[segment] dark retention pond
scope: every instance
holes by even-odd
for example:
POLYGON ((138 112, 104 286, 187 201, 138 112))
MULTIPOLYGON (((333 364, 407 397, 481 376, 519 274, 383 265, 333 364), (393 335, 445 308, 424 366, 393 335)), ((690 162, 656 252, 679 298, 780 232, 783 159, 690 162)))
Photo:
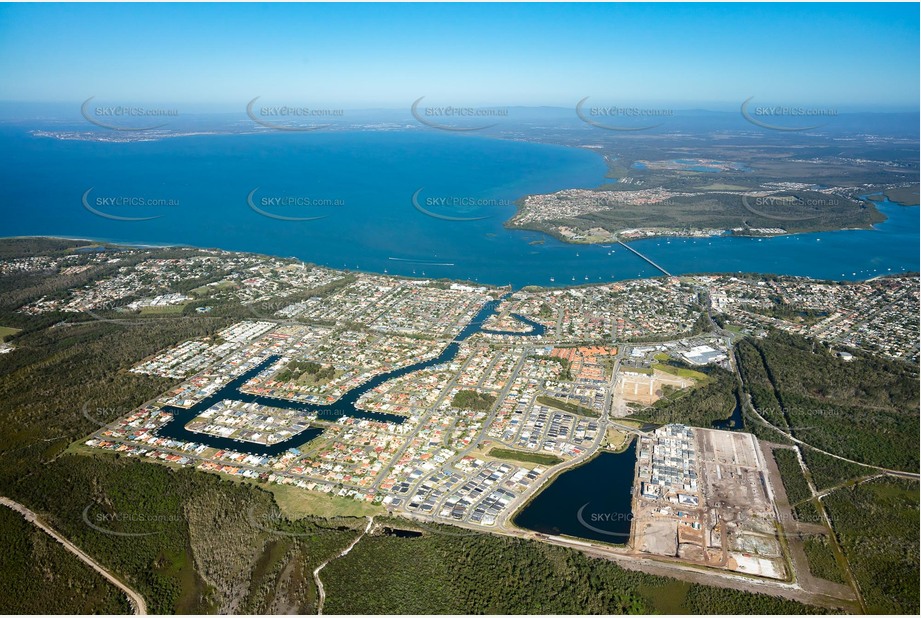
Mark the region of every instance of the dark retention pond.
POLYGON ((632 490, 636 460, 636 445, 632 445, 621 453, 602 452, 588 462, 561 474, 536 496, 514 519, 515 525, 540 533, 551 535, 565 535, 617 544, 625 544, 629 537, 632 514, 631 506, 632 490))
POLYGON ((383 530, 384 535, 389 536, 393 536, 401 538, 417 538, 422 536, 422 532, 418 531, 401 529, 397 528, 385 527, 383 530))
POLYGON ((714 429, 729 431, 740 431, 744 429, 745 425, 742 414, 741 405, 737 394, 736 396, 736 404, 731 415, 727 419, 714 421, 710 426, 714 429))

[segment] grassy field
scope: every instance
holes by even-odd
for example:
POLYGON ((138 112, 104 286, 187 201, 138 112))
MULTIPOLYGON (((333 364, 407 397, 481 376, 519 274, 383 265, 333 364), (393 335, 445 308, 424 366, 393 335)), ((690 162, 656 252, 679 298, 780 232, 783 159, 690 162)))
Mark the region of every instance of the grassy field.
POLYGON ((573 414, 584 416, 597 418, 599 414, 593 410, 577 404, 547 396, 539 396, 536 400, 540 403, 573 414))
POLYGON ((0 341, 2 341, 8 336, 17 333, 20 329, 13 328, 9 327, 0 326, 0 341))
POLYGON ((189 293, 196 296, 203 295, 207 295, 212 293, 235 288, 240 286, 232 281, 224 281, 214 285, 208 285, 202 286, 192 289, 189 293))
POLYGON ((653 363, 652 369, 657 370, 684 378, 692 379, 699 382, 702 385, 709 381, 708 376, 700 372, 689 369, 677 367, 661 363, 653 363))
POLYGON ((648 375, 652 375, 654 371, 650 366, 650 368, 640 367, 623 367, 620 371, 627 373, 627 372, 648 375))
POLYGON ((639 588, 640 594, 652 600, 652 603, 657 613, 666 614, 682 614, 687 612, 685 601, 691 586, 690 583, 677 580, 664 586, 656 586, 644 585, 639 588), (663 594, 666 590, 668 594, 663 594))
POLYGON ((328 518, 340 516, 345 517, 357 517, 382 514, 385 510, 381 506, 346 498, 319 493, 292 486, 272 484, 265 488, 272 493, 279 508, 286 517, 294 519, 306 516, 312 516, 328 518))
POLYGON ((564 460, 556 456, 542 453, 534 453, 498 447, 495 447, 489 450, 488 456, 503 459, 552 466, 563 462, 564 460))
POLYGON ((140 307, 140 314, 143 315, 177 314, 181 314, 188 303, 185 302, 174 305, 154 306, 140 307))
POLYGON ((619 452, 626 450, 632 440, 633 434, 614 428, 608 428, 606 433, 605 440, 606 444, 611 447, 614 451, 619 452))

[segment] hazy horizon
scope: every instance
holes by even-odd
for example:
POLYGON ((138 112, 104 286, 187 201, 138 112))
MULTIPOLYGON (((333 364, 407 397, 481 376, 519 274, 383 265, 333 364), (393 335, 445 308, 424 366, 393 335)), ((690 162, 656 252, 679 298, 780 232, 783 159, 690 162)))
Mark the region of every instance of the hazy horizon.
POLYGON ((582 98, 618 105, 668 105, 688 109, 731 111, 749 96, 766 105, 832 106, 841 111, 915 111, 919 108, 918 5, 914 4, 545 4, 343 4, 67 5, 6 4, 0 7, 0 100, 18 103, 79 104, 92 96, 123 104, 207 106, 230 112, 257 96, 282 104, 305 103, 354 109, 403 109, 420 97, 450 105, 537 107, 571 107, 582 98))

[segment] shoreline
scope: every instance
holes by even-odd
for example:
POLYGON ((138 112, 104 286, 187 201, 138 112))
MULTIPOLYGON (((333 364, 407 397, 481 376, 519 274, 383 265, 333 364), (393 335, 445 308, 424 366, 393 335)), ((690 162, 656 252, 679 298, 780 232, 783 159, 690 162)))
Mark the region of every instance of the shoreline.
POLYGON ((656 232, 657 228, 629 228, 633 229, 645 229, 651 231, 650 235, 626 238, 619 236, 624 230, 611 231, 612 238, 591 242, 575 242, 558 231, 559 226, 548 225, 542 226, 540 221, 537 225, 519 225, 511 223, 521 210, 521 204, 529 195, 516 200, 516 213, 503 223, 503 228, 512 231, 522 231, 542 233, 551 237, 568 246, 579 246, 594 247, 616 242, 629 243, 635 241, 655 239, 701 239, 727 237, 750 238, 769 238, 852 231, 873 231, 878 229, 878 225, 886 222, 890 217, 880 210, 879 206, 886 203, 903 208, 921 207, 917 204, 906 204, 889 199, 883 195, 883 200, 879 201, 865 198, 884 219, 874 223, 870 223, 865 227, 846 227, 830 229, 820 229, 759 234, 734 233, 734 228, 721 229, 718 233, 703 233, 710 229, 716 230, 720 228, 691 228, 695 233, 682 234, 666 228, 656 232))
MULTIPOLYGON (((72 240, 130 249, 160 249, 181 248, 195 250, 250 255, 283 260, 293 260, 301 264, 315 266, 347 274, 364 274, 420 281, 446 281, 494 290, 508 289, 509 285, 482 283, 458 277, 425 277, 329 266, 308 261, 292 256, 282 256, 249 251, 233 250, 216 247, 203 247, 185 244, 146 244, 55 235, 22 235, 20 236, 0 236, 0 242, 11 240, 45 239, 50 240, 72 240)), ((866 278, 850 279, 832 279, 813 276, 754 271, 705 271, 675 274, 671 278, 710 276, 746 277, 803 279, 819 282, 841 284, 866 282, 888 277, 921 276, 921 269, 877 274, 866 278)), ((584 288, 621 282, 651 279, 665 279, 670 278, 662 273, 654 276, 640 277, 629 277, 595 282, 553 285, 526 284, 517 288, 512 287, 512 292, 530 288, 563 290, 584 288)), ((773 238, 771 237, 750 237, 754 238, 773 238)), ((782 236, 792 236, 796 234, 788 234, 782 236)), ((598 245, 585 244, 590 247, 598 245)))
MULTIPOLYGON (((108 239, 80 237, 59 235, 39 234, 35 235, 0 236, 0 241, 9 240, 21 240, 38 239, 79 241, 96 244, 106 244, 121 247, 148 248, 160 249, 169 248, 189 248, 207 250, 215 250, 226 251, 222 249, 198 247, 191 245, 176 243, 152 243, 121 241, 117 241, 108 239)), ((244 253, 253 253, 251 252, 241 252, 244 253)))

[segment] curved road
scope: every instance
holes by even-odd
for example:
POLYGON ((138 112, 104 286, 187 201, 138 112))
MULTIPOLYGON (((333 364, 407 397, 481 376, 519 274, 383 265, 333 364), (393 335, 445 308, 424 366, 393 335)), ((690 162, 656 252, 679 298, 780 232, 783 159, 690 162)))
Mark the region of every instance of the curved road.
POLYGON ((322 615, 326 595, 324 587, 318 573, 331 561, 344 556, 349 553, 360 540, 372 529, 374 521, 374 516, 369 516, 367 525, 364 531, 338 555, 325 562, 320 565, 313 571, 313 575, 318 591, 317 615, 322 615))
POLYGON ((23 505, 5 497, 0 497, 0 504, 20 513, 26 520, 42 530, 61 544, 69 551, 126 594, 133 608, 136 615, 147 615, 146 603, 141 595, 127 586, 105 568, 49 526, 40 520, 35 513, 23 505))
POLYGON ((762 425, 774 430, 798 445, 815 451, 842 461, 877 470, 884 474, 917 480, 921 477, 918 473, 910 472, 882 467, 846 458, 816 447, 797 438, 766 420, 757 410, 752 403, 750 394, 745 393, 746 402, 743 410, 747 407, 753 416, 755 421, 762 425))

